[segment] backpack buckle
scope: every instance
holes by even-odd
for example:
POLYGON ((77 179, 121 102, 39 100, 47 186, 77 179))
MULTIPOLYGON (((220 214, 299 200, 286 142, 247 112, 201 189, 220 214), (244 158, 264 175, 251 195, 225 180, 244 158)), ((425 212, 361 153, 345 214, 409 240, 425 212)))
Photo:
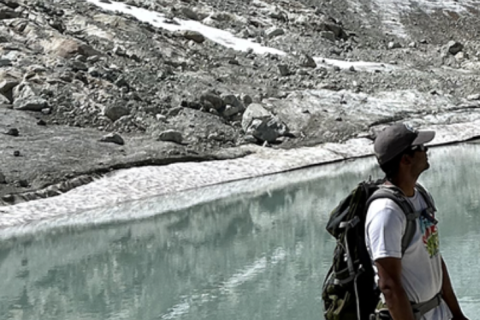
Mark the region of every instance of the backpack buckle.
POLYGON ((346 229, 352 228, 360 222, 360 218, 357 216, 354 217, 354 218, 348 221, 342 222, 339 224, 339 228, 348 228, 346 229))

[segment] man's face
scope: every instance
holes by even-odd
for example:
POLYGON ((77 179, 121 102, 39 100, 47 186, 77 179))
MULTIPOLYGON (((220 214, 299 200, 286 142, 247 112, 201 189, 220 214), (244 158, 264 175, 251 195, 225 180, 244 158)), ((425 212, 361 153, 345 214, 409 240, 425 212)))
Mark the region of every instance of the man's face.
POLYGON ((429 165, 427 152, 428 148, 422 145, 418 145, 420 146, 415 146, 412 148, 413 152, 411 156, 412 160, 412 169, 413 173, 418 174, 418 175, 429 168, 431 166, 429 165))

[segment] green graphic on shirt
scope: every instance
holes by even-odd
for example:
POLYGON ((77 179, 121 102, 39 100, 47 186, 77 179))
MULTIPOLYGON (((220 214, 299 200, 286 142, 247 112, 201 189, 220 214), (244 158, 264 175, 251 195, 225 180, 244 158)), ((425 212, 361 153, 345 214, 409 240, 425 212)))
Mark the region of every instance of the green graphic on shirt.
POLYGON ((426 244, 427 250, 430 256, 431 257, 435 256, 439 251, 439 237, 437 232, 433 233, 435 234, 431 234, 431 236, 427 239, 427 243, 426 244))
POLYGON ((438 230, 435 224, 429 223, 430 222, 423 220, 425 219, 421 219, 421 225, 423 233, 423 241, 430 256, 431 257, 435 256, 439 251, 439 239, 438 230))

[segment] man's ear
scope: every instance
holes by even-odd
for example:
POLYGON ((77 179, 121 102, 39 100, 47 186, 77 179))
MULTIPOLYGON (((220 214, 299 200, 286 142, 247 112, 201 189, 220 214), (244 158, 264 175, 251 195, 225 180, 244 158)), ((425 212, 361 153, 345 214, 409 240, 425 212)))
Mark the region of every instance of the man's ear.
POLYGON ((412 156, 408 154, 403 154, 401 159, 400 163, 404 165, 410 165, 412 162, 412 156))

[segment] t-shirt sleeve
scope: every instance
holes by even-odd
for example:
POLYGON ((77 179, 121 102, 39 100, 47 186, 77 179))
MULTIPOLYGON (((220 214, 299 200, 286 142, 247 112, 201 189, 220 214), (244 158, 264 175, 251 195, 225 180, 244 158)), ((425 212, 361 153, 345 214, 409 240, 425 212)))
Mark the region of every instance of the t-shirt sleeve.
POLYGON ((366 231, 368 239, 368 243, 371 254, 374 261, 381 258, 391 257, 398 258, 402 258, 401 244, 406 225, 406 217, 398 206, 391 199, 380 199, 373 201, 368 210, 367 219, 366 231))

